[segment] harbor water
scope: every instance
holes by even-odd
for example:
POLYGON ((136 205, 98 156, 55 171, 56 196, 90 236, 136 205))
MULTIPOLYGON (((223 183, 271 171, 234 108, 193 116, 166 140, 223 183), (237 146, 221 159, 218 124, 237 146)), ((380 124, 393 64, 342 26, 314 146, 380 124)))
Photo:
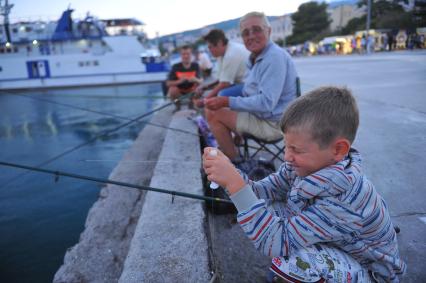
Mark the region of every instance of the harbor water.
MULTIPOLYGON (((0 161, 36 166, 45 163, 64 152, 88 141, 105 131, 110 130, 164 103, 160 84, 134 84, 132 85, 59 89, 41 91, 11 92, 0 91, 0 161)), ((76 244, 83 229, 88 210, 97 199, 101 185, 91 182, 62 177, 57 180, 51 175, 11 168, 0 167, 0 282, 51 282, 56 271, 62 263, 66 250, 76 244)), ((142 122, 134 123, 67 154, 43 166, 48 169, 64 171, 101 178, 106 178, 150 118, 148 117, 142 122)))

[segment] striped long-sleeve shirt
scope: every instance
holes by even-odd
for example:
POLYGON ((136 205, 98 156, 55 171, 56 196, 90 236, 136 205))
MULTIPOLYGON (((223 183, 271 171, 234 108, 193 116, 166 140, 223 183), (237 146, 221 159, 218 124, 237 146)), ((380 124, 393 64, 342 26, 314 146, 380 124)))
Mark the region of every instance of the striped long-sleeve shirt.
POLYGON ((370 270, 378 273, 390 281, 398 281, 397 275, 405 271, 405 263, 400 259, 395 231, 388 212, 387 205, 361 170, 361 156, 356 150, 352 149, 348 156, 340 162, 325 168, 305 177, 298 177, 290 164, 284 163, 277 172, 258 182, 249 181, 245 187, 231 197, 239 212, 238 221, 248 237, 261 252, 269 256, 290 256, 293 250, 309 246, 315 243, 328 243, 345 251, 370 270))

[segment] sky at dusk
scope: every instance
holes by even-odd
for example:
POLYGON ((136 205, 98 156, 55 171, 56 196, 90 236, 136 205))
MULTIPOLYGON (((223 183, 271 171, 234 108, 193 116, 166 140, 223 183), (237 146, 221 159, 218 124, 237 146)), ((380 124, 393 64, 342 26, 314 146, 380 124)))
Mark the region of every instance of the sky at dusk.
POLYGON ((113 18, 135 18, 145 23, 145 30, 150 38, 156 37, 157 32, 160 36, 187 30, 200 28, 207 25, 226 20, 237 18, 251 11, 258 11, 266 13, 269 16, 276 16, 285 14, 295 12, 300 4, 309 1, 305 0, 218 0, 211 1, 179 0, 120 0, 118 1, 108 0, 14 0, 9 0, 9 4, 14 4, 10 16, 10 21, 12 22, 27 20, 57 20, 65 9, 70 5, 74 10, 73 18, 84 18, 87 12, 102 19, 113 18))

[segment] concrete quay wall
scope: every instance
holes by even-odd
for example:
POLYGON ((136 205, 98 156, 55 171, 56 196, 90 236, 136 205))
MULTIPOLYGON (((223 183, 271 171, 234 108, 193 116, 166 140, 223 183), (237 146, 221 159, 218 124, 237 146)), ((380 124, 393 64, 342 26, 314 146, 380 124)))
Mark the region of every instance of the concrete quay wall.
MULTIPOLYGON (((154 192, 145 192, 128 188, 118 188, 114 185, 107 185, 102 189, 98 200, 91 208, 86 219, 85 228, 81 235, 78 243, 66 252, 64 262, 55 275, 53 282, 208 282, 210 278, 208 244, 206 234, 206 217, 202 201, 175 197, 172 204, 172 196, 154 192)), ((152 118, 151 123, 187 130, 195 135, 148 125, 143 129, 134 143, 111 173, 108 179, 170 190, 183 191, 196 194, 203 194, 200 172, 201 159, 196 125, 188 119, 189 111, 180 111, 173 115, 173 106, 159 112, 152 118)))

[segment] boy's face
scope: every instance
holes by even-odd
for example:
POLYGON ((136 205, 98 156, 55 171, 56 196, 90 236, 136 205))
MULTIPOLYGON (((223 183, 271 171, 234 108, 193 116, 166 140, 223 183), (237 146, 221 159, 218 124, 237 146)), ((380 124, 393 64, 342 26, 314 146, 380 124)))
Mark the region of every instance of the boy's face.
POLYGON ((322 150, 317 142, 313 141, 308 131, 290 129, 290 130, 284 133, 285 145, 285 152, 284 159, 293 166, 298 176, 303 177, 307 176, 323 168, 336 163, 335 149, 333 145, 323 148, 322 150))

